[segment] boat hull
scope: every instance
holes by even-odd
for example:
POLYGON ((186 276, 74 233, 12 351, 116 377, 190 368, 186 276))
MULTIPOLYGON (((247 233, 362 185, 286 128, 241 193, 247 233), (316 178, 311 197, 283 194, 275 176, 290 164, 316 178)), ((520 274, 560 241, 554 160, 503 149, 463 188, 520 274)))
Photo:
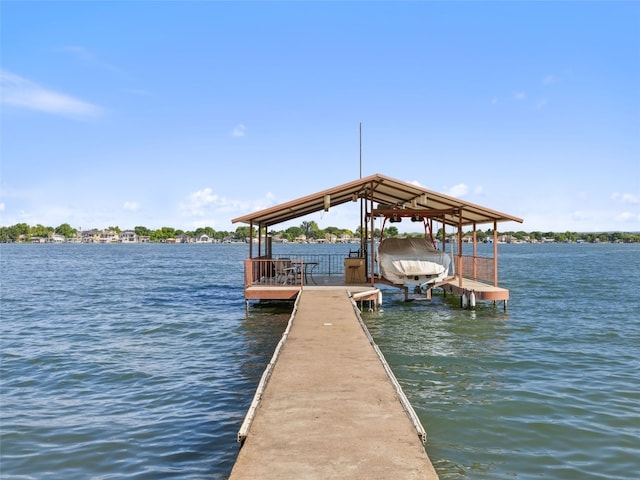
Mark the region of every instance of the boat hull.
POLYGON ((384 240, 378 248, 377 255, 378 264, 382 277, 391 283, 411 287, 420 287, 440 281, 453 274, 453 263, 450 255, 434 248, 427 238, 391 238, 384 240))

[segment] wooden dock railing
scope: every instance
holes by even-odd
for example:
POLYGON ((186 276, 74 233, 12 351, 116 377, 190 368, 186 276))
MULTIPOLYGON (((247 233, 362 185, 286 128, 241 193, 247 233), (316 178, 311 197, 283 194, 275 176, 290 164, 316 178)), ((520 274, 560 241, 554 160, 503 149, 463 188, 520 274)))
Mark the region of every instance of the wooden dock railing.
POLYGON ((271 258, 261 257, 245 260, 245 285, 302 285, 312 281, 313 276, 344 276, 344 254, 298 254, 294 255, 282 254, 275 254, 271 258))
POLYGON ((468 255, 462 255, 462 272, 459 272, 462 277, 494 285, 496 280, 495 273, 495 262, 493 257, 484 257, 468 255))
MULTIPOLYGON (((278 254, 270 258, 261 257, 245 260, 245 285, 302 285, 306 282, 304 273, 306 269, 308 279, 310 275, 327 276, 344 276, 344 254, 304 254, 300 255, 278 254)), ((462 255, 462 271, 458 272, 462 277, 492 285, 497 285, 496 268, 495 258, 469 255, 462 255)))

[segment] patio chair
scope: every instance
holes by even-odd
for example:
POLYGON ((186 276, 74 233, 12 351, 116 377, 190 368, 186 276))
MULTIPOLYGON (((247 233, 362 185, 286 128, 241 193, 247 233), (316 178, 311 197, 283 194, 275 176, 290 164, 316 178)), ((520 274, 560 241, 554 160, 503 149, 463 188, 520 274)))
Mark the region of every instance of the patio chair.
POLYGON ((291 260, 286 258, 274 260, 276 279, 275 278, 276 283, 281 283, 285 285, 290 283, 293 284, 297 283, 297 274, 298 270, 297 267, 293 266, 291 260))

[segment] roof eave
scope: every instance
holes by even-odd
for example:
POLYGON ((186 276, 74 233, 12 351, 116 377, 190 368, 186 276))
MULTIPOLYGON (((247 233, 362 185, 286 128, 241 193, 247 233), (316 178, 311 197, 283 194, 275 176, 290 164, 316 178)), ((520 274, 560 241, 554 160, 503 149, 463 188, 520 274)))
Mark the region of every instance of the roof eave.
POLYGON ((460 199, 426 189, 420 186, 390 178, 380 174, 375 174, 370 176, 325 190, 278 205, 233 219, 231 223, 245 223, 268 227, 310 214, 346 203, 362 198, 378 203, 389 204, 401 209, 422 208, 449 210, 453 208, 460 210, 458 215, 444 214, 438 218, 446 224, 455 226, 460 225, 465 226, 510 221, 522 223, 523 219, 464 201, 460 199))

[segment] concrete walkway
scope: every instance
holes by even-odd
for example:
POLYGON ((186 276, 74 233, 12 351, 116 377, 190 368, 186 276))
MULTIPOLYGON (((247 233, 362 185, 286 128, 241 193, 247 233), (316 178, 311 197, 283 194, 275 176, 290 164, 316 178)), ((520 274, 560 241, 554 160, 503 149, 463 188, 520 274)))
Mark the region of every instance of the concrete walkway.
POLYGON ((231 474, 230 480, 267 479, 438 479, 437 475, 384 367, 362 328, 345 289, 303 291, 290 330, 231 474))

